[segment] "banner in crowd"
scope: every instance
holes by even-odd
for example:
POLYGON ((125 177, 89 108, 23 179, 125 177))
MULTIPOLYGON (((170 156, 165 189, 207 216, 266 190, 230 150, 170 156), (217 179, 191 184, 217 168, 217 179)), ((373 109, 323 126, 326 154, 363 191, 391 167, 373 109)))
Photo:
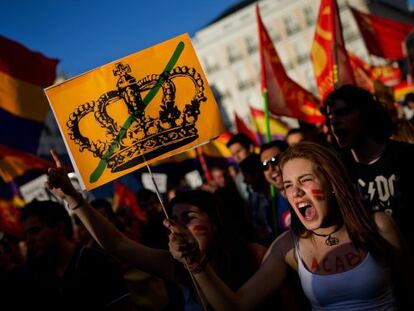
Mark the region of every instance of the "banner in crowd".
POLYGON ((189 149, 215 138, 224 130, 218 108, 196 55, 188 35, 184 34, 142 51, 123 58, 45 90, 76 171, 82 179, 84 188, 90 190, 124 175, 158 159, 165 158, 189 149))
MULTIPOLYGON (((252 121, 256 130, 259 135, 265 135, 266 131, 265 116, 264 111, 251 107, 250 106, 250 110, 252 121)), ((279 119, 270 116, 269 121, 270 131, 271 137, 283 138, 287 133, 289 129, 288 125, 279 119)))
POLYGON ((42 89, 54 83, 58 60, 48 58, 38 52, 34 52, 22 45, 0 35, 0 144, 23 151, 32 153, 36 153, 38 146, 40 136, 48 110, 48 104, 42 89))
POLYGON ((0 177, 3 181, 7 183, 13 181, 17 177, 22 175, 30 170, 38 170, 47 171, 48 168, 53 166, 53 163, 42 159, 32 154, 21 152, 11 148, 5 147, 7 146, 0 145, 0 177))
POLYGON ((348 53, 354 73, 357 85, 368 90, 373 93, 375 92, 374 85, 374 81, 376 80, 385 85, 389 86, 393 86, 397 85, 401 82, 402 78, 401 70, 397 67, 389 66, 372 66, 365 62, 360 58, 353 53, 348 51, 348 53))
POLYGON ((283 66, 271 39, 260 17, 259 7, 257 5, 256 10, 258 29, 260 51, 261 73, 261 84, 262 92, 267 92, 268 96, 268 103, 269 111, 275 115, 280 116, 287 116, 310 123, 319 123, 323 122, 324 118, 321 114, 318 108, 320 103, 318 99, 310 92, 305 89, 290 78, 287 74, 283 66))
POLYGON ((377 56, 393 60, 403 59, 404 55, 402 46, 407 35, 413 30, 414 26, 396 21, 391 19, 379 17, 361 12, 351 7, 350 8, 356 21, 369 53, 377 56))
POLYGON ((338 6, 336 0, 322 0, 320 5, 318 19, 317 19, 314 38, 311 50, 311 58, 318 88, 321 99, 324 100, 327 95, 339 85, 348 84, 355 84, 355 80, 352 69, 345 46, 338 6))
POLYGON ((247 125, 243 120, 241 117, 240 118, 236 112, 235 114, 235 121, 236 129, 238 133, 242 133, 249 137, 251 141, 252 141, 254 145, 258 146, 261 144, 258 140, 256 135, 247 125))

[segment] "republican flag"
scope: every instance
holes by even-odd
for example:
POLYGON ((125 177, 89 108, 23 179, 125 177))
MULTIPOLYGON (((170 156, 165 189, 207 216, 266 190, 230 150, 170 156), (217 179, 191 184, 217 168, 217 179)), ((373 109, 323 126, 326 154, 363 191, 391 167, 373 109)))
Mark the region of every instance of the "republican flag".
POLYGON ((344 84, 354 84, 356 83, 346 49, 343 37, 339 11, 337 4, 335 0, 322 0, 319 11, 318 19, 316 25, 314 39, 311 51, 311 58, 318 88, 320 96, 322 100, 333 90, 337 87, 344 84))
POLYGON ((30 170, 40 170, 47 171, 48 168, 53 166, 53 163, 42 159, 34 155, 29 153, 25 153, 2 145, 0 145, 0 177, 3 181, 7 183, 13 181, 17 177, 22 175, 30 170))
POLYGON ((413 29, 414 25, 405 24, 394 20, 380 17, 360 12, 354 8, 350 7, 351 11, 353 14, 360 30, 362 37, 364 38, 365 44, 370 54, 389 59, 396 60, 404 58, 404 55, 402 45, 406 37, 413 29))
POLYGON ((18 208, 14 204, 13 199, 8 199, 0 198, 0 231, 19 236, 22 236, 23 230, 20 221, 20 212, 18 208))
POLYGON ((254 144, 255 145, 257 146, 260 145, 260 144, 254 132, 249 129, 249 128, 243 120, 235 112, 235 122, 236 128, 238 133, 242 133, 249 137, 254 144))
POLYGON ((218 138, 211 142, 205 145, 203 145, 203 149, 204 153, 208 159, 225 159, 225 162, 229 162, 233 161, 232 158, 233 158, 230 151, 229 150, 226 145, 229 140, 231 139, 232 135, 232 134, 228 132, 223 132, 218 138))
POLYGON ((320 104, 319 100, 311 93, 288 77, 283 66, 270 37, 260 17, 259 7, 257 5, 256 9, 258 26, 260 52, 261 72, 261 84, 262 92, 268 96, 268 106, 271 113, 278 116, 282 115, 298 119, 310 123, 321 123, 324 119, 318 108, 320 104))
POLYGON ((405 81, 398 84, 393 87, 394 91, 394 97, 396 101, 403 101, 405 96, 409 93, 414 93, 414 84, 406 81, 405 81))
POLYGON ((40 136, 48 110, 49 105, 43 91, 44 88, 53 84, 58 60, 48 58, 39 53, 30 50, 18 43, 0 35, 0 143, 7 146, 31 153, 36 153, 38 146, 40 136))
MULTIPOLYGON (((282 121, 276 118, 269 116, 270 133, 272 138, 277 137, 278 139, 285 137, 289 129, 287 125, 282 121)), ((251 117, 257 133, 261 135, 266 135, 265 112, 258 109, 250 107, 251 117)))

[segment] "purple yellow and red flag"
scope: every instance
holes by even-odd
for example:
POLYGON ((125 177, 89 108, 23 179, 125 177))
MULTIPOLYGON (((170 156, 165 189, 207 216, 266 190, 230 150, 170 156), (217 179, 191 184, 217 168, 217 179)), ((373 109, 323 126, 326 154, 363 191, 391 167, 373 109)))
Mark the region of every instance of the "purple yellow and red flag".
POLYGON ((401 59, 405 57, 404 55, 402 46, 404 41, 407 36, 413 29, 414 25, 406 24, 401 22, 364 13, 359 11, 354 8, 350 7, 352 13, 356 21, 369 53, 381 57, 393 60, 401 59))
MULTIPOLYGON (((289 129, 288 125, 281 120, 275 117, 269 116, 270 133, 272 138, 276 138, 279 139, 284 138, 287 133, 289 129)), ((261 110, 251 107, 250 108, 250 113, 252 121, 256 130, 257 134, 261 135, 266 135, 265 113, 261 110)))
POLYGON ((41 132, 44 126, 44 122, 49 108, 48 103, 43 91, 44 88, 53 84, 56 76, 56 68, 58 60, 48 58, 41 54, 30 50, 21 44, 0 35, 0 144, 27 152, 36 153, 41 132))
POLYGON ((18 208, 14 204, 13 199, 6 199, 0 198, 0 231, 4 232, 18 236, 22 236, 23 230, 20 221, 20 212, 18 208))
POLYGON ((345 46, 339 12, 338 6, 336 0, 322 0, 320 5, 318 19, 316 25, 314 39, 311 51, 311 58, 318 88, 321 99, 324 100, 327 95, 338 86, 345 84, 356 84, 352 68, 345 46))
POLYGON ((260 51, 261 77, 261 84, 262 92, 268 92, 268 106, 271 113, 277 116, 286 116, 298 119, 308 123, 319 123, 323 122, 324 118, 318 109, 320 102, 313 94, 305 89, 290 78, 287 74, 285 70, 269 35, 264 25, 260 16, 259 8, 257 5, 256 9, 260 51))
POLYGON ((414 84, 406 81, 404 81, 398 84, 393 87, 394 91, 394 97, 396 101, 403 101, 405 96, 409 93, 414 93, 414 84))
POLYGON ((53 166, 53 163, 42 159, 32 154, 19 151, 15 149, 0 145, 0 177, 3 181, 7 183, 13 181, 17 177, 22 175, 28 171, 33 170, 40 170, 47 171, 48 168, 53 166))

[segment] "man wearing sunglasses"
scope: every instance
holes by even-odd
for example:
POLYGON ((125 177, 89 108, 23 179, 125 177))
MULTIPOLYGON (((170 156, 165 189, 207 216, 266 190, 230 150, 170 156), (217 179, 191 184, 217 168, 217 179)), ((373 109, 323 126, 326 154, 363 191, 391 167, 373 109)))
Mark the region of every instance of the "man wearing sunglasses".
POLYGON ((274 199, 276 204, 278 223, 278 231, 281 232, 287 229, 290 224, 290 214, 287 200, 281 194, 283 186, 282 178, 280 170, 278 166, 279 158, 280 154, 288 148, 288 145, 285 141, 277 140, 261 145, 260 158, 262 165, 263 174, 265 178, 268 183, 276 188, 276 196, 274 199))

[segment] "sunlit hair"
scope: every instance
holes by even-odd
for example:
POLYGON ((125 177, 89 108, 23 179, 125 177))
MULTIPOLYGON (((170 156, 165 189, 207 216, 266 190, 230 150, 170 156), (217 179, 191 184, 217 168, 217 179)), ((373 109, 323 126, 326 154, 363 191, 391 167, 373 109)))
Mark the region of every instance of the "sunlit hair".
MULTIPOLYGON (((301 142, 297 144, 289 147, 281 156, 279 164, 282 171, 288 161, 298 158, 306 159, 312 162, 318 171, 323 177, 328 185, 331 198, 328 204, 332 204, 333 211, 345 225, 351 239, 356 247, 364 247, 377 254, 385 255, 389 249, 388 244, 377 231, 377 226, 365 207, 361 203, 348 175, 345 168, 339 159, 327 148, 312 142, 301 142)), ((292 231, 299 236, 306 237, 310 234, 301 222, 294 211, 291 209, 292 218, 291 225, 292 231)))

